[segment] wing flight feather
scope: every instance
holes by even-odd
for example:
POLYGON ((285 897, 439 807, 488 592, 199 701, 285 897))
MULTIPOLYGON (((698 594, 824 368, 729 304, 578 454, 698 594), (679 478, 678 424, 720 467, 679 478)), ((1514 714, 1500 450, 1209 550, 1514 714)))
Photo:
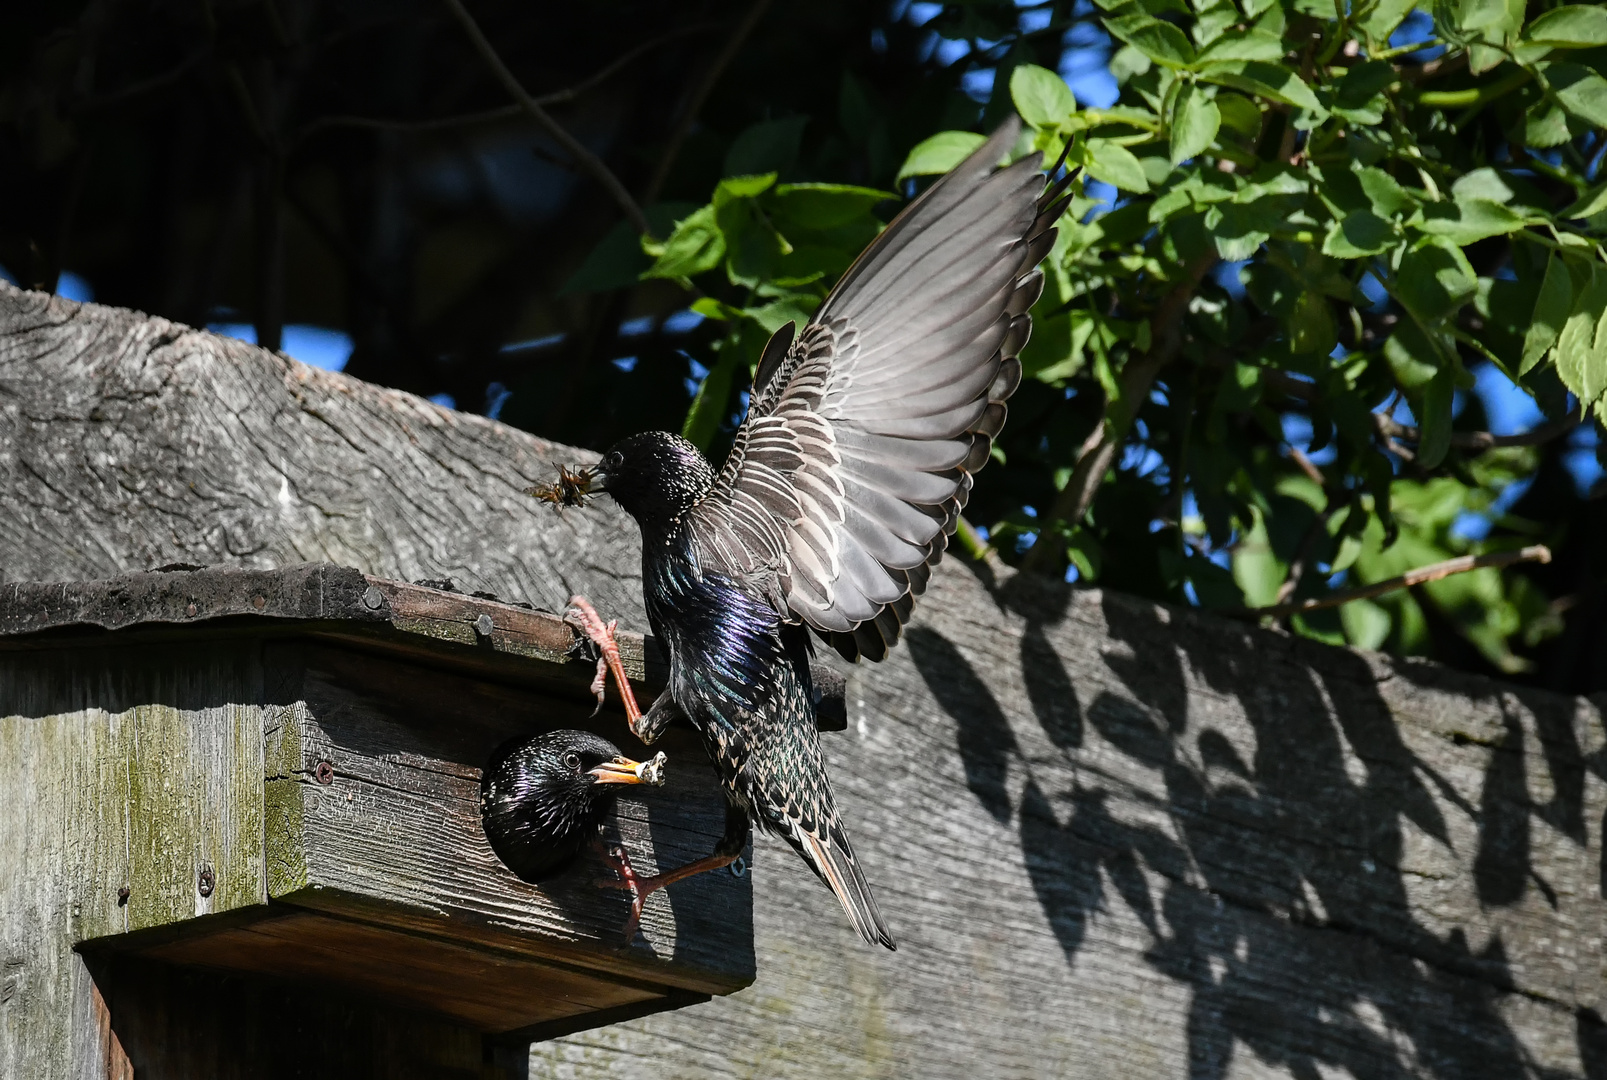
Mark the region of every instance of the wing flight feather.
POLYGON ((1019 122, 1011 120, 896 218, 848 270, 811 322, 796 334, 790 323, 767 344, 756 374, 749 412, 714 488, 691 512, 688 524, 699 560, 744 581, 790 621, 805 621, 850 659, 881 659, 897 639, 957 523, 975 474, 986 462, 1022 373, 1017 355, 1031 333, 1028 310, 1044 286, 1038 264, 1053 244, 1068 177, 1046 184, 1037 154, 995 169, 1017 137, 1019 122))

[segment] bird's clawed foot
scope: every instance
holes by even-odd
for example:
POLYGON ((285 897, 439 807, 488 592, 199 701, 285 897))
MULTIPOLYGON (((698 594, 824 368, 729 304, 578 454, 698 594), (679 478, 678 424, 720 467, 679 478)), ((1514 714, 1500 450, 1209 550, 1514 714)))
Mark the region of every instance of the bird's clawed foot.
POLYGON ((642 887, 655 879, 640 877, 635 871, 623 846, 612 847, 599 844, 599 852, 604 861, 618 874, 618 880, 598 879, 596 883, 599 887, 624 889, 631 893, 631 910, 624 928, 624 939, 627 946, 633 943, 638 933, 646 898, 653 890, 654 886, 642 887))
POLYGON ((648 877, 642 877, 636 873, 623 847, 600 847, 601 856, 619 874, 619 881, 600 880, 596 883, 601 887, 624 889, 632 895, 631 912, 625 927, 625 938, 627 945, 633 942, 638 931, 646 899, 651 893, 698 874, 730 866, 740 856, 715 854, 671 870, 648 877))
POLYGON ((598 704, 592 715, 604 704, 607 676, 612 672, 633 732, 641 715, 623 667, 617 640, 617 620, 604 621, 594 607, 584 596, 576 595, 570 599, 565 621, 578 630, 597 647, 599 655, 595 677, 590 688, 598 704))

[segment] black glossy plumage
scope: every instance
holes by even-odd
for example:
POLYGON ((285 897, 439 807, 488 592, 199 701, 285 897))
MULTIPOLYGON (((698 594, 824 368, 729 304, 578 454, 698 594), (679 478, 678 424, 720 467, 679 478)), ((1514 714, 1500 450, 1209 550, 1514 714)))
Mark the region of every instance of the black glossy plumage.
POLYGON ((560 874, 597 834, 619 791, 617 784, 600 782, 595 771, 614 763, 627 767, 636 766, 608 740, 584 731, 560 730, 529 737, 521 736, 503 743, 493 753, 482 775, 480 804, 483 828, 494 852, 515 875, 528 882, 539 883, 560 874))
MULTIPOLYGON (((644 592, 651 627, 670 655, 671 685, 636 726, 649 743, 669 720, 684 713, 700 733, 717 765, 732 807, 788 842, 832 889, 865 941, 895 947, 838 815, 819 743, 808 659, 811 628, 851 658, 881 659, 896 640, 966 501, 973 473, 984 465, 1021 372, 1017 355, 1031 328, 1027 310, 1043 288, 1038 263, 1053 243, 1065 180, 1046 186, 1037 154, 995 169, 1017 137, 1013 121, 894 220, 848 271, 807 327, 780 330, 761 357, 746 419, 719 475, 686 439, 658 431, 622 440, 595 466, 599 484, 639 522, 643 536, 644 592)), ((747 830, 729 828, 717 854, 740 852, 747 830)))

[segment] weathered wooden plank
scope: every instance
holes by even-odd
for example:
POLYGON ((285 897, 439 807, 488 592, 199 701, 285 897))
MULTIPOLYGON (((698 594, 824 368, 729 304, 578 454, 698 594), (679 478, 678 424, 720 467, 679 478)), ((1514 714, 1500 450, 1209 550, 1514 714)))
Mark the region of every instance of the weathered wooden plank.
POLYGON ((0 653, 0 828, 0 949, 6 978, 0 990, 0 1076, 75 1076, 73 1052, 109 1053, 108 1044, 85 1033, 95 1023, 90 984, 72 948, 85 940, 264 902, 261 723, 247 704, 258 696, 262 675, 250 659, 198 643, 184 659, 159 651, 103 657, 96 686, 75 678, 77 666, 58 657, 0 653), (215 884, 207 897, 197 890, 202 869, 211 870, 215 884))

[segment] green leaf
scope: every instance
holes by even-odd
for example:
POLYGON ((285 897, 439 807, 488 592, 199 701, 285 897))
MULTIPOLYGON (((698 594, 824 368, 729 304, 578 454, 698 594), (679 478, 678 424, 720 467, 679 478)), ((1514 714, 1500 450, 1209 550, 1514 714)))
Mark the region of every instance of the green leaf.
MULTIPOLYGON (((1362 599, 1348 602, 1339 607, 1339 617, 1349 643, 1355 648, 1373 650, 1380 648, 1387 639, 1392 626, 1392 618, 1385 609, 1369 600, 1362 599)), ((1359 541, 1352 541, 1358 553, 1361 546, 1359 541)))
POLYGON ((1226 34, 1214 41, 1198 55, 1198 63, 1234 60, 1276 62, 1282 58, 1286 50, 1282 38, 1264 33, 1252 31, 1241 34, 1226 34))
MULTIPOLYGON (((629 222, 621 221, 610 230, 560 290, 560 295, 607 291, 628 287, 637 283, 643 274, 653 263, 653 259, 643 248, 642 240, 629 222)), ((658 204, 645 208, 645 215, 655 236, 667 235, 673 231, 675 222, 693 213, 697 208, 693 203, 675 202, 658 204)))
POLYGON ((1416 5, 1416 0, 1381 0, 1360 24, 1367 34, 1380 41, 1387 41, 1400 24, 1416 5))
POLYGON ((1450 444, 1455 383, 1455 371, 1442 368, 1428 383, 1423 395, 1419 442, 1417 449, 1418 464, 1427 469, 1433 469, 1443 461, 1450 444))
POLYGON ((721 321, 733 321, 743 316, 742 310, 731 306, 713 297, 704 296, 697 299, 690 306, 690 310, 706 318, 721 321))
POLYGON ((1210 82, 1235 88, 1278 102, 1306 109, 1319 114, 1324 112, 1317 98, 1306 83, 1293 71, 1281 66, 1257 61, 1230 61, 1205 65, 1199 70, 1199 77, 1210 82))
POLYGON ((1567 5, 1543 13, 1530 23, 1522 35, 1525 41, 1544 44, 1554 48, 1582 48, 1607 44, 1607 10, 1595 5, 1567 5))
POLYGON ((1568 219, 1586 218, 1607 210, 1607 184, 1604 184, 1583 196, 1572 205, 1557 215, 1561 218, 1568 219))
POLYGON ((808 117, 796 116, 755 124, 746 129, 734 140, 725 157, 723 172, 725 176, 745 176, 784 171, 792 166, 797 157, 803 130, 808 122, 808 117))
POLYGON ((1010 92, 1017 111, 1024 121, 1036 129, 1055 129, 1077 108, 1074 96, 1062 78, 1055 72, 1034 64, 1020 64, 1010 75, 1010 92))
POLYGON ((726 252, 725 237, 717 222, 714 207, 710 205, 701 208, 677 223, 673 232, 660 247, 655 261, 641 276, 645 278, 681 279, 690 277, 719 265, 726 252))
POLYGON ((1503 204, 1509 203, 1514 196, 1514 192, 1501 174, 1495 168, 1485 167, 1471 171, 1454 182, 1451 189, 1453 199, 1458 202, 1473 199, 1484 199, 1503 204))
POLYGON ((1607 127, 1607 79, 1582 65, 1555 63, 1545 65, 1545 74, 1557 99, 1570 114, 1598 128, 1607 127))
POLYGON ((1249 99, 1237 93, 1219 92, 1214 100, 1221 117, 1222 126, 1232 132, 1243 143, 1252 144, 1259 137, 1262 125, 1262 111, 1249 99))
POLYGON ((791 224, 805 229, 822 230, 837 228, 869 213, 879 203, 900 198, 895 193, 849 185, 819 183, 782 184, 775 188, 768 205, 777 225, 785 232, 791 224))
POLYGON ((1466 33, 1503 25, 1507 19, 1507 9, 1505 0, 1463 0, 1460 13, 1459 28, 1466 33))
POLYGON ((1452 204, 1440 203, 1426 205, 1423 209, 1423 218, 1416 226, 1426 233, 1446 237, 1458 245, 1468 245, 1483 239, 1516 231, 1524 226, 1524 217, 1504 205, 1487 199, 1474 198, 1452 204))
POLYGON ((1348 213, 1343 219, 1333 222, 1324 241, 1323 253, 1335 258, 1350 259, 1378 254, 1388 249, 1397 241, 1396 229, 1390 222, 1367 210, 1348 213))
POLYGON ((762 174, 731 176, 722 179, 716 186, 712 201, 713 208, 718 209, 735 199, 752 198, 770 189, 774 185, 777 175, 774 171, 762 174))
POLYGON ((1526 374, 1536 366, 1545 354, 1555 343, 1570 312, 1573 298, 1573 289, 1570 275, 1563 259, 1553 252, 1548 259, 1544 276, 1525 338, 1519 375, 1526 374))
POLYGON ((1522 139, 1525 144, 1532 147, 1544 149, 1564 144, 1570 140, 1566 110, 1559 104, 1546 97, 1532 105, 1525 114, 1522 139))
POLYGON ((1274 553, 1263 514, 1259 508, 1253 508, 1253 526, 1234 549, 1232 559, 1232 576, 1243 592, 1246 605, 1254 607, 1265 606, 1275 603, 1287 569, 1274 553))
POLYGON ((1463 252, 1453 241, 1443 237, 1427 237, 1412 248, 1402 259, 1394 284, 1395 293, 1417 318, 1431 324, 1451 314, 1473 297, 1477 290, 1477 277, 1463 252))
POLYGON ((1338 342, 1337 328, 1330 304, 1322 294, 1308 291, 1302 294, 1296 305, 1290 321, 1289 347, 1295 354, 1311 354, 1328 355, 1338 342))
POLYGON ((1390 218, 1409 212, 1417 205, 1416 200, 1384 170, 1374 167, 1366 167, 1356 171, 1357 180, 1376 213, 1383 217, 1390 218))
POLYGON ((1073 310, 1038 322, 1020 355, 1024 375, 1052 385, 1057 385, 1077 374, 1086 362, 1085 347, 1095 328, 1094 318, 1085 311, 1073 310))
POLYGON ((946 173, 951 170, 985 142, 984 135, 962 131, 945 131, 927 138, 913 148, 895 178, 900 182, 910 177, 946 173))
POLYGON ((1086 145, 1086 168, 1090 175, 1122 190, 1137 193, 1149 192, 1149 184, 1139 159, 1122 145, 1112 140, 1104 139, 1089 139, 1086 145))
POLYGON ((1204 224, 1211 234, 1221 260, 1232 262, 1250 259, 1270 237, 1269 232, 1258 227, 1260 216, 1252 209, 1238 204, 1230 203, 1211 207, 1205 215, 1204 224))
POLYGON ((1170 160, 1175 165, 1201 154, 1213 144, 1221 123, 1221 115, 1216 105, 1199 86, 1189 85, 1180 92, 1174 110, 1170 135, 1170 160))
POLYGON ((818 296, 807 294, 792 294, 773 301, 763 306, 743 309, 741 313, 762 327, 767 337, 789 322, 794 322, 800 327, 805 326, 822 301, 818 296))
POLYGON ((1172 68, 1185 68, 1194 64, 1196 57, 1195 50, 1182 30, 1171 24, 1146 15, 1131 15, 1118 18, 1106 18, 1105 23, 1112 34, 1141 52, 1152 61, 1172 68))
POLYGON ((1385 344, 1384 353, 1396 381, 1401 388, 1414 395, 1421 391, 1438 373, 1443 359, 1441 351, 1430 337, 1426 335, 1413 319, 1403 319, 1385 344))
POLYGON ((1556 345, 1556 369, 1564 385, 1578 397, 1582 408, 1589 408, 1607 389, 1607 269, 1593 267, 1590 282, 1581 293, 1573 311, 1564 324, 1556 345))

